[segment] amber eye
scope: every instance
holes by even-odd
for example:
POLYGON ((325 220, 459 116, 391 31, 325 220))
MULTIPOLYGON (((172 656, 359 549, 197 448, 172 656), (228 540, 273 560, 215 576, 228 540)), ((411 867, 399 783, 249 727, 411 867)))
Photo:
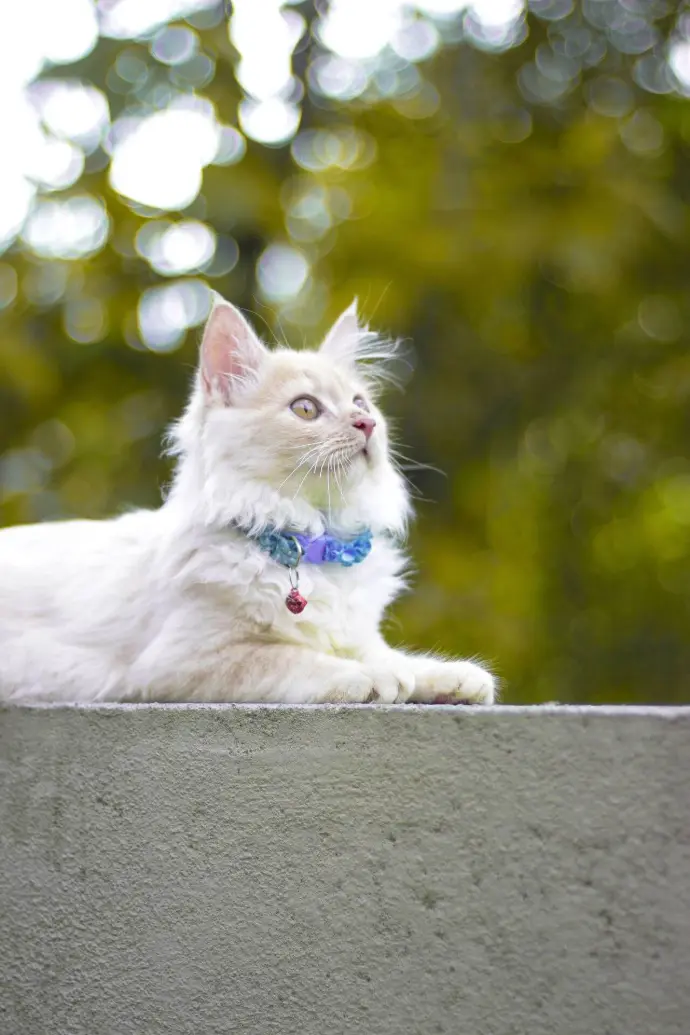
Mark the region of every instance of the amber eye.
POLYGON ((303 397, 295 400, 290 407, 293 413, 302 419, 307 420, 314 420, 320 415, 320 409, 317 403, 312 399, 308 397, 303 397))
POLYGON ((361 395, 357 395, 353 400, 354 405, 363 410, 368 412, 369 407, 365 399, 361 395))

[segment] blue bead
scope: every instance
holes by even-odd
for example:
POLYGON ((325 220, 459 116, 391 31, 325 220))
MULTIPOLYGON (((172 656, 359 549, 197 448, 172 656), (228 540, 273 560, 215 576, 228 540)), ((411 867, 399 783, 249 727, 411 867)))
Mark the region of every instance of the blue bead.
POLYGON ((277 532, 266 530, 257 537, 257 544, 264 550, 276 561, 282 565, 292 567, 297 564, 299 557, 299 551, 293 540, 284 536, 277 532))
POLYGON ((336 541, 335 541, 329 537, 326 542, 324 552, 324 560, 330 562, 336 562, 339 558, 339 546, 336 541))

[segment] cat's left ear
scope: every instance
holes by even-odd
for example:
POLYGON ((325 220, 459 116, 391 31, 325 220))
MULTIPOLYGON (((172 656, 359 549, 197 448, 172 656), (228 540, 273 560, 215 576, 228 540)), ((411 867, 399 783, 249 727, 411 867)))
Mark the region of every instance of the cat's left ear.
POLYGON ((200 379, 207 398, 220 397, 227 404, 231 403, 233 394, 247 377, 256 372, 268 354, 266 349, 239 310, 219 295, 215 295, 213 308, 204 330, 200 351, 200 379))
POLYGON ((366 329, 360 326, 357 308, 357 298, 351 305, 343 312, 333 325, 320 348, 320 352, 337 362, 354 363, 357 359, 360 342, 363 330, 366 334, 366 329))

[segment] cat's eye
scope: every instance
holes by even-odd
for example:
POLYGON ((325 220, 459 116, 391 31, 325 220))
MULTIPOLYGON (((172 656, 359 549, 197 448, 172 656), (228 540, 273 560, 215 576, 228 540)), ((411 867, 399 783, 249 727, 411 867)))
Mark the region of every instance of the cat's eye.
POLYGON ((354 397, 353 402, 356 407, 363 410, 368 412, 369 407, 365 399, 360 395, 354 397))
POLYGON ((321 411, 317 403, 312 399, 308 397, 302 397, 297 399, 291 404, 290 409, 300 418, 306 420, 313 420, 317 418, 321 411))

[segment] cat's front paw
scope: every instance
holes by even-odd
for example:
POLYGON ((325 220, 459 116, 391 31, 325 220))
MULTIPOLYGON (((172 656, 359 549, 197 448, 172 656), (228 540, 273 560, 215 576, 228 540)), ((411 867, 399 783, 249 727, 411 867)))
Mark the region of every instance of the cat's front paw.
POLYGON ((447 662, 430 659, 419 663, 416 669, 416 684, 411 700, 432 703, 457 704, 492 704, 495 699, 496 690, 494 677, 480 666, 468 661, 453 661, 447 662))
POLYGON ((327 703, 390 703, 408 699, 414 685, 414 677, 411 673, 403 671, 400 666, 375 659, 372 661, 334 660, 327 678, 318 699, 327 703))
POLYGON ((376 658, 366 661, 364 665, 365 670, 370 674, 373 684, 373 690, 372 701, 382 703, 401 703, 406 701, 410 698, 414 691, 416 679, 413 671, 404 657, 399 658, 388 655, 381 659, 376 658))
POLYGON ((348 660, 333 663, 327 677, 323 678, 322 685, 316 700, 323 703, 367 703, 376 699, 374 675, 357 662, 348 660))

